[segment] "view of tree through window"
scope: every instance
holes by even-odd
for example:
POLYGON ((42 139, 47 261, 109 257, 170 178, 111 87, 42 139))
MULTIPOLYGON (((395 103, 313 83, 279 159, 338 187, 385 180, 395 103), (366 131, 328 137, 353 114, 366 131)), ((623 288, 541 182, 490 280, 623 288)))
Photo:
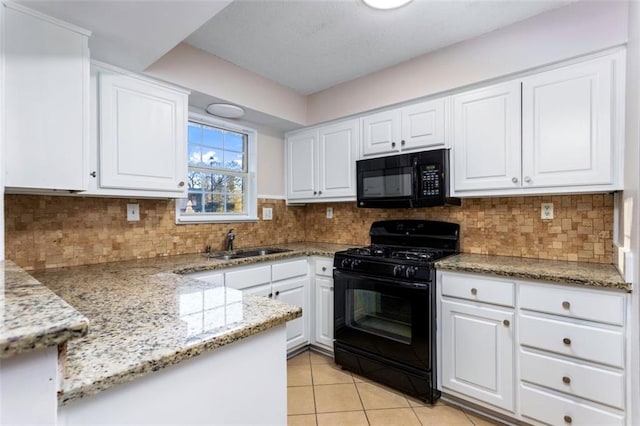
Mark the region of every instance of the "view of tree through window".
POLYGON ((247 156, 247 135, 240 133, 195 122, 190 121, 188 128, 188 198, 180 201, 181 214, 221 214, 246 213, 245 192, 248 176, 246 160, 247 156))

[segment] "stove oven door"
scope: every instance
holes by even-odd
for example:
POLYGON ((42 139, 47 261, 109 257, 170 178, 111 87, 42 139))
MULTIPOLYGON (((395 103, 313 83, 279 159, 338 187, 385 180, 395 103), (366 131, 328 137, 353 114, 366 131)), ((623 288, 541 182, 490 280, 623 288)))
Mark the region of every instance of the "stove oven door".
POLYGON ((431 371, 432 364, 435 315, 433 287, 429 284, 408 282, 395 279, 382 279, 362 274, 335 270, 334 275, 334 335, 336 343, 342 347, 352 348, 359 353, 391 361, 401 366, 414 368, 423 371, 431 371))

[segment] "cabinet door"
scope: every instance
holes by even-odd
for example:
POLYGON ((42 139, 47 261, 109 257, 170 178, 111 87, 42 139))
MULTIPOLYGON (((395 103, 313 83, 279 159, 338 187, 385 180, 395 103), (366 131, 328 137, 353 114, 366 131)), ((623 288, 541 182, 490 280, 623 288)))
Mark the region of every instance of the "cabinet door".
POLYGON ((452 144, 453 166, 453 188, 455 192, 479 190, 504 189, 519 188, 521 173, 520 96, 520 85, 517 81, 502 84, 459 94, 453 97, 453 121, 454 131, 452 144))
POLYGON ((446 146, 447 142, 447 114, 449 102, 449 98, 442 98, 417 104, 402 108, 402 132, 401 149, 404 150, 441 148, 446 146))
POLYGON ((3 4, 5 19, 3 36, 5 65, 4 95, 6 108, 4 112, 6 159, 6 186, 20 188, 76 190, 86 190, 88 181, 89 103, 89 56, 87 35, 47 20, 42 16, 37 17, 3 4))
POLYGON ((400 140, 401 128, 400 130, 401 117, 399 108, 391 111, 386 111, 370 115, 362 118, 363 132, 362 153, 363 157, 370 156, 377 156, 383 154, 395 153, 399 152, 400 146, 400 140))
POLYGON ((164 86, 129 76, 106 72, 99 75, 100 101, 100 160, 99 181, 101 187, 106 188, 163 191, 186 196, 186 178, 187 158, 186 145, 187 111, 187 95, 164 86))
POLYGON ((335 197, 356 197, 356 151, 359 141, 358 120, 350 120, 334 125, 321 127, 318 132, 318 168, 319 196, 324 198, 335 197))
POLYGON ((478 400, 510 411, 514 411, 514 364, 513 359, 514 347, 513 324, 514 313, 482 306, 448 301, 442 301, 442 386, 478 400))
POLYGON ((317 130, 311 130, 289 136, 287 140, 287 199, 295 199, 312 198, 317 195, 316 180, 316 159, 315 146, 317 138, 317 130))
POLYGON ((287 351, 309 343, 309 314, 308 316, 309 295, 308 291, 309 287, 309 278, 303 278, 275 284, 272 285, 273 297, 279 300, 289 304, 301 307, 303 311, 303 316, 294 320, 287 322, 286 326, 287 330, 287 351))
POLYGON ((523 80, 522 97, 523 119, 523 187, 596 185, 613 183, 612 159, 613 155, 612 128, 612 115, 614 110, 612 77, 614 72, 614 59, 606 57, 534 75, 523 80))
POLYGON ((316 276, 315 281, 315 326, 314 337, 315 343, 323 346, 333 351, 333 313, 334 309, 333 286, 333 279, 325 277, 316 276))

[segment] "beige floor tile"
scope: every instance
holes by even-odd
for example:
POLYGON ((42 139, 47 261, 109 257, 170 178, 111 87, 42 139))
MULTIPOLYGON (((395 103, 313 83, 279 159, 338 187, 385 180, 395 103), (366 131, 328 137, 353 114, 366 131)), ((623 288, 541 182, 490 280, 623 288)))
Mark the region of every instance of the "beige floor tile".
POLYGON ((288 366, 309 365, 310 363, 309 355, 309 351, 306 351, 294 357, 287 360, 287 364, 288 366))
POLYGON ((486 418, 475 415, 467 411, 463 411, 472 422, 475 426, 490 426, 503 425, 504 423, 497 422, 486 418))
POLYGON ((287 423, 288 426, 317 426, 316 418, 316 414, 307 414, 305 415, 292 415, 288 416, 287 423))
POLYGON ((350 412, 326 413, 317 415, 318 426, 367 426, 369 425, 364 411, 352 411, 350 412))
POLYGON ((363 382, 355 384, 357 388, 365 410, 377 409, 396 408, 410 407, 406 398, 400 394, 387 389, 377 384, 363 382))
POLYGON ((473 426, 473 424, 465 414, 460 409, 446 405, 435 405, 437 406, 414 407, 413 409, 423 426, 433 425, 442 426, 473 426))
POLYGON ((367 410, 366 413, 370 426, 420 426, 420 422, 411 408, 393 408, 395 409, 367 410))
POLYGON ((340 367, 330 364, 312 364, 311 368, 314 385, 339 384, 342 383, 353 383, 353 376, 347 371, 343 371, 340 367))
POLYGON ((310 360, 312 364, 332 364, 334 363, 334 359, 330 357, 313 351, 309 351, 310 360))
POLYGON ((295 365, 287 367, 287 382, 288 386, 309 386, 313 385, 311 373, 311 364, 306 365, 302 365, 295 365))
POLYGON ((361 403, 356 389, 355 384, 335 384, 331 385, 322 385, 314 387, 315 391, 316 412, 320 413, 364 410, 361 403))
POLYGON ((288 415, 309 414, 315 414, 314 394, 314 390, 312 386, 302 386, 300 387, 291 387, 287 388, 288 404, 288 415))

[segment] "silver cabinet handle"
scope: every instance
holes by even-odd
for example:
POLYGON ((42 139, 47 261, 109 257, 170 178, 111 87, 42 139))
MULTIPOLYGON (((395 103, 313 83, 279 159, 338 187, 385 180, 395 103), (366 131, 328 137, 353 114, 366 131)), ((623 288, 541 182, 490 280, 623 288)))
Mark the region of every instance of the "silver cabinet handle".
POLYGON ((322 193, 321 189, 319 192, 318 190, 318 195, 321 195, 322 193))
POLYGON ((524 179, 524 180, 526 183, 530 183, 531 182, 531 178, 528 176, 527 175, 524 179))
POLYGON ((183 187, 185 186, 185 182, 184 181, 180 181, 178 184, 179 187, 183 187))
POLYGON ((314 190, 313 195, 317 195, 317 191, 315 191, 314 190))
POLYGON ((405 140, 401 140, 401 146, 405 146, 405 142, 406 144, 405 140))
POLYGON ((327 268, 323 266, 322 269, 323 272, 326 271, 327 268))
POLYGON ((562 303, 562 307, 565 309, 570 309, 570 302, 566 301, 563 301, 562 303))
POLYGON ((517 177, 513 177, 512 180, 513 183, 518 183, 518 179, 517 177))
POLYGON ((511 326, 510 325, 510 321, 505 319, 504 321, 503 319, 503 325, 507 327, 511 326))
POLYGON ((472 288, 471 290, 471 294, 473 295, 477 295, 477 290, 476 288, 472 288))
POLYGON ((571 382, 571 381, 570 377, 566 376, 563 376, 562 379, 563 383, 566 384, 570 384, 571 382))
POLYGON ((393 142, 391 144, 392 148, 395 148, 396 144, 397 143, 393 142))
POLYGON ((91 177, 95 178, 97 177, 97 173, 96 171, 92 171, 90 174, 91 177))

